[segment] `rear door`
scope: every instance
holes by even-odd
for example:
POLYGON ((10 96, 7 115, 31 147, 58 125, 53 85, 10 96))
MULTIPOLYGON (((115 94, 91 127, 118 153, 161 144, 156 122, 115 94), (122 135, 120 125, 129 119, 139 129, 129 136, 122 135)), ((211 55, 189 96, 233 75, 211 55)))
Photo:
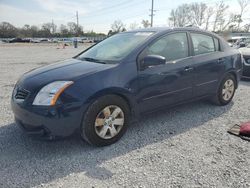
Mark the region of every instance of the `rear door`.
POLYGON ((193 49, 194 74, 195 79, 194 80, 194 96, 199 97, 200 97, 211 94, 215 92, 217 88, 220 76, 222 74, 225 72, 225 62, 226 60, 224 56, 224 53, 220 51, 220 49, 219 40, 215 37, 206 34, 200 33, 190 33, 193 49))

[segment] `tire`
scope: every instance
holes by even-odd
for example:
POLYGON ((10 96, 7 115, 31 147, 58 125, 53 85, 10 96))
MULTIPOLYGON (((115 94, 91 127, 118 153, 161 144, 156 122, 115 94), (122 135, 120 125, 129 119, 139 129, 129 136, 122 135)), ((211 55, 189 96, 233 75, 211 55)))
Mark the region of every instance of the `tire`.
POLYGON ((227 74, 221 82, 216 95, 212 98, 212 102, 217 105, 222 106, 229 104, 232 100, 234 96, 236 89, 236 83, 237 85, 235 78, 232 74, 227 74), (232 90, 231 88, 231 94, 228 89, 228 93, 229 92, 227 96, 229 97, 226 97, 225 90, 226 92, 228 88, 227 87, 229 83, 229 85, 232 84, 233 86, 232 90))
POLYGON ((101 97, 91 104, 85 114, 83 120, 81 127, 81 137, 90 144, 97 146, 105 146, 110 145, 114 143, 120 139, 124 134, 126 132, 130 117, 130 112, 129 107, 126 101, 122 98, 116 95, 107 95, 102 97, 101 97), (119 125, 114 123, 119 121, 119 125), (104 134, 105 132, 106 130, 106 134, 104 134))

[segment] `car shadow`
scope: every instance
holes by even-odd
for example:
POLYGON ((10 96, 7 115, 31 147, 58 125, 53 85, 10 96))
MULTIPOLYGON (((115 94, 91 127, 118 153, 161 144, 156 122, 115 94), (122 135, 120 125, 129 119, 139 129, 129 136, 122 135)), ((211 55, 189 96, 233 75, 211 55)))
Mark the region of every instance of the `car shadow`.
POLYGON ((0 179, 0 187, 31 187, 47 183, 67 176, 71 174, 83 172, 88 177, 101 180, 105 179, 112 178, 113 172, 101 165, 106 161, 121 156, 133 151, 155 143, 163 141, 196 127, 201 126, 205 123, 224 114, 231 109, 233 103, 227 106, 219 107, 201 101, 179 106, 142 117, 140 120, 130 125, 127 132, 120 141, 110 146, 100 148, 91 146, 84 142, 80 141, 79 137, 74 137, 63 140, 51 142, 35 140, 29 137, 24 133, 13 123, 0 128, 0 179))

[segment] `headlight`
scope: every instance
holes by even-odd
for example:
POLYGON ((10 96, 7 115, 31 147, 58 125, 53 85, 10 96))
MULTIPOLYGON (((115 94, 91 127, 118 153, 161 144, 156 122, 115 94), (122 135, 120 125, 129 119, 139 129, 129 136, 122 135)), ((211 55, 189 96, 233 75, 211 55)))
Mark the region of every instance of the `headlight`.
POLYGON ((57 100, 62 92, 69 86, 74 83, 71 81, 55 81, 43 87, 36 96, 33 102, 33 105, 47 106, 51 106, 55 105, 57 100))

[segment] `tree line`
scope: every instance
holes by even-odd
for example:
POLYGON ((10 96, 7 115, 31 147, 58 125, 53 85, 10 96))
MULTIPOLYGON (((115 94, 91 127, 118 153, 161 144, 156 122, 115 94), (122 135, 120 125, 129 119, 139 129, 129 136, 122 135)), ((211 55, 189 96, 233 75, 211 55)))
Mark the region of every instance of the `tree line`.
MULTIPOLYGON (((202 2, 198 3, 186 3, 181 5, 176 8, 171 10, 168 20, 169 26, 174 27, 196 26, 203 29, 208 30, 215 32, 250 32, 250 22, 243 19, 249 7, 250 0, 237 0, 239 8, 239 11, 235 13, 230 12, 229 9, 230 7, 222 0, 212 6, 202 2)), ((40 28, 34 25, 31 26, 27 24, 20 28, 18 28, 7 22, 2 22, 0 25, 0 38, 27 37, 68 37, 83 36, 83 35, 88 37, 105 36, 105 34, 90 32, 84 33, 82 26, 77 24, 73 22, 68 22, 66 25, 62 24, 58 27, 53 23, 44 23, 40 28)), ((108 35, 112 35, 116 33, 139 28, 147 28, 151 25, 150 21, 145 19, 141 21, 141 25, 135 22, 130 24, 129 28, 120 20, 116 20, 111 26, 111 28, 108 33, 108 35)))
MULTIPOLYGON (((239 7, 239 11, 235 13, 230 12, 229 9, 230 7, 223 0, 219 1, 213 6, 207 4, 202 2, 198 3, 186 3, 182 4, 175 9, 172 9, 168 18, 168 23, 170 27, 177 27, 194 26, 203 29, 215 32, 250 32, 250 22, 250 18, 244 19, 245 14, 246 14, 250 4, 250 0, 237 0, 238 5, 239 7)), ((128 29, 120 20, 116 20, 111 26, 112 30, 109 31, 110 34, 120 32, 129 29, 130 30, 143 27, 143 28, 147 28, 151 26, 150 20, 141 20, 141 26, 137 23, 131 23, 128 29)))
POLYGON ((220 1, 215 4, 215 6, 210 6, 205 3, 197 3, 183 4, 179 6, 175 9, 172 9, 170 15, 168 19, 169 21, 169 25, 175 27, 181 27, 189 25, 196 26, 208 30, 215 32, 223 32, 227 31, 232 32, 250 32, 250 22, 248 21, 243 24, 244 21, 249 20, 248 18, 245 20, 243 19, 249 7, 250 0, 237 0, 238 5, 239 7, 239 11, 235 13, 230 12, 229 9, 230 7, 224 1, 220 1))
POLYGON ((83 31, 83 27, 73 22, 68 22, 67 25, 61 24, 57 29, 57 25, 52 22, 53 23, 45 23, 39 28, 38 26, 25 24, 24 26, 20 28, 16 27, 10 23, 6 22, 1 22, 0 25, 0 38, 12 38, 16 37, 25 38, 38 38, 59 37, 69 37, 84 36, 88 37, 105 36, 105 34, 92 32, 94 31, 84 33, 83 31))

